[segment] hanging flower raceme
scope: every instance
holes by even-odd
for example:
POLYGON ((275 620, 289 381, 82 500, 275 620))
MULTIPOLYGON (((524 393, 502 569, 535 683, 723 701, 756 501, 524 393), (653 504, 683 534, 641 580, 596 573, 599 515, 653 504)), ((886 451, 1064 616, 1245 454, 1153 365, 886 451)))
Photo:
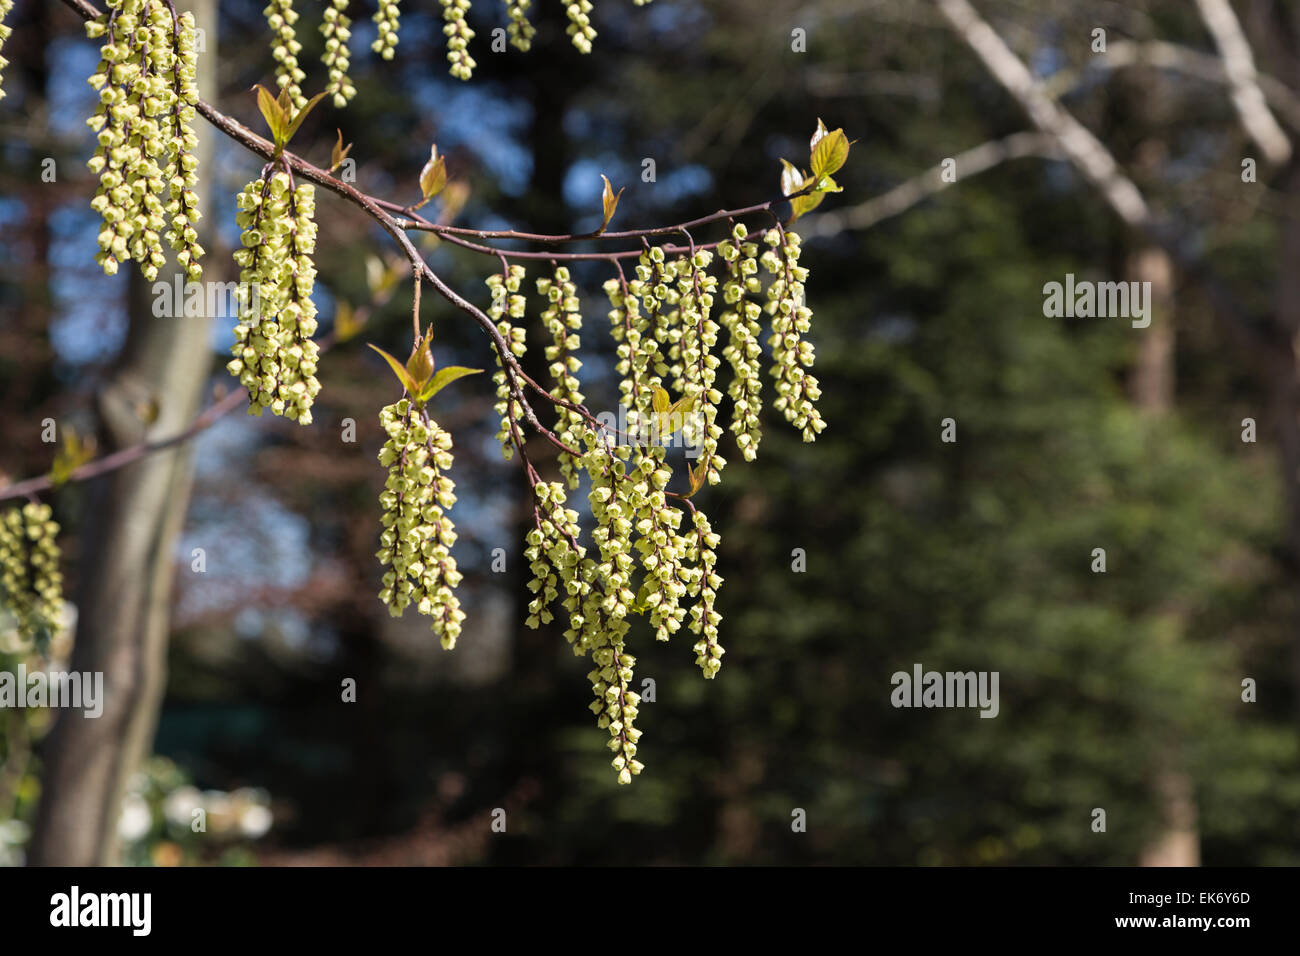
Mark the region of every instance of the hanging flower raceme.
POLYGON ((596 32, 590 24, 590 14, 593 8, 590 0, 566 0, 566 13, 570 22, 566 30, 574 46, 582 53, 590 53, 592 46, 591 42, 596 36, 596 32))
POLYGON ((758 244, 746 240, 748 234, 743 222, 733 226, 732 240, 718 244, 718 254, 727 264, 727 273, 723 288, 724 307, 719 320, 728 333, 728 344, 721 353, 731 366, 733 376, 727 392, 733 401, 733 411, 729 430, 734 434, 736 443, 746 461, 754 460, 761 438, 760 412, 762 383, 759 362, 763 352, 760 343, 762 306, 746 297, 761 293, 761 283, 758 277, 758 244))
POLYGON ((379 0, 377 12, 372 16, 378 31, 377 39, 372 43, 372 50, 381 55, 383 59, 389 60, 393 58, 398 39, 400 15, 399 0, 379 0))
MULTIPOLYGON (((511 265, 507 275, 496 274, 486 279, 492 298, 486 314, 497 324, 497 328, 513 356, 521 359, 526 352, 526 326, 512 324, 512 319, 525 319, 526 299, 521 293, 525 270, 523 266, 511 265)), ((514 431, 524 419, 522 404, 513 396, 509 378, 499 353, 496 358, 498 369, 493 376, 498 400, 494 409, 501 418, 500 427, 496 436, 506 460, 510 460, 514 453, 514 431)))
POLYGON ((649 361, 651 351, 643 346, 645 334, 651 324, 640 314, 640 302, 629 283, 621 276, 606 281, 603 287, 611 306, 608 316, 611 324, 611 336, 616 344, 616 371, 620 375, 619 390, 620 402, 627 411, 628 429, 635 434, 643 421, 649 418, 651 407, 651 393, 649 361))
POLYGON ((719 324, 710 318, 718 279, 706 272, 713 261, 713 253, 700 249, 678 270, 679 278, 681 325, 680 354, 682 364, 681 387, 687 406, 694 414, 669 426, 682 428, 684 444, 697 451, 710 484, 718 483, 725 460, 716 450, 723 430, 715 424, 717 411, 722 395, 714 386, 719 359, 715 354, 719 324))
POLYGON ((395 617, 413 603, 419 613, 432 618, 432 629, 445 649, 454 647, 465 616, 453 590, 463 578, 450 551, 457 538, 453 523, 445 514, 456 501, 453 482, 447 473, 452 467, 452 437, 408 398, 383 408, 379 419, 388 437, 379 455, 379 463, 390 470, 381 497, 383 533, 377 557, 387 569, 379 596, 395 617))
MULTIPOLYGON (((552 343, 544 348, 554 386, 550 395, 572 406, 579 406, 584 399, 576 374, 582 364, 577 355, 580 345, 579 331, 582 324, 579 298, 567 266, 556 267, 552 278, 537 278, 537 291, 547 299, 548 304, 541 316, 544 325, 552 338, 552 343)), ((569 446, 575 446, 583 425, 581 414, 568 407, 557 405, 557 436, 569 446)), ((560 468, 571 489, 576 489, 578 484, 577 468, 569 453, 560 452, 560 468)))
POLYGON ((468 43, 475 35, 465 17, 470 7, 470 0, 438 0, 443 8, 443 16, 445 21, 444 32, 447 37, 448 57, 451 75, 463 80, 470 80, 477 62, 468 53, 468 43))
POLYGON ((525 52, 530 49, 532 38, 536 33, 536 29, 528 19, 528 11, 531 6, 531 0, 505 0, 508 20, 507 27, 510 43, 518 49, 525 52))
POLYGON ((724 650, 718 641, 718 624, 723 620, 714 607, 717 591, 723 579, 715 573, 716 551, 720 538, 712 530, 706 515, 702 511, 694 510, 692 516, 692 531, 687 536, 686 558, 695 563, 690 575, 689 595, 698 599, 691 609, 690 631, 700 637, 693 648, 696 654, 696 664, 701 667, 705 678, 713 678, 721 668, 721 660, 724 650))
POLYGON ((19 508, 12 508, 0 515, 0 606, 13 617, 19 637, 23 642, 34 642, 41 648, 58 629, 62 613, 62 577, 59 567, 60 553, 56 539, 60 528, 52 518, 52 510, 48 504, 30 502, 19 508))
POLYGON ((620 783, 626 784, 644 768, 635 758, 640 732, 633 726, 640 696, 631 690, 635 657, 626 651, 625 639, 630 626, 627 617, 636 599, 630 587, 634 564, 629 544, 636 516, 648 493, 649 483, 639 466, 629 473, 627 463, 632 450, 625 445, 609 448, 603 439, 590 430, 585 437, 588 450, 581 463, 591 477, 592 489, 588 497, 595 526, 592 534, 600 558, 584 558, 582 568, 586 594, 581 606, 581 621, 574 626, 582 649, 589 650, 595 667, 588 675, 595 698, 590 708, 597 717, 598 726, 609 731, 609 748, 615 753, 612 762, 620 783))
POLYGON ((286 171, 277 170, 247 185, 237 197, 242 246, 234 255, 242 270, 238 292, 240 307, 229 371, 249 390, 251 414, 260 415, 264 408, 304 425, 311 423, 311 406, 321 387, 316 375, 320 347, 311 339, 317 329, 315 304, 311 299, 316 271, 312 260, 316 235, 314 216, 314 187, 306 182, 294 188, 286 171))
POLYGON ((772 333, 768 341, 773 350, 772 374, 778 395, 773 405, 800 431, 805 442, 813 441, 826 426, 814 404, 821 395, 817 379, 808 372, 814 364, 814 350, 811 342, 802 337, 809 331, 812 312, 804 303, 804 284, 809 270, 798 265, 801 241, 794 231, 774 228, 767 231, 763 239, 769 247, 760 260, 774 277, 768 289, 767 313, 772 317, 772 333))
POLYGON ((380 422, 388 437, 379 454, 379 461, 389 472, 380 501, 383 510, 381 544, 377 557, 387 569, 379 596, 394 616, 400 616, 413 603, 419 613, 432 618, 432 629, 446 650, 454 647, 465 617, 454 591, 462 577, 450 552, 457 535, 447 512, 455 502, 454 484, 448 474, 452 466, 452 438, 427 413, 427 402, 453 380, 482 371, 453 366, 436 371, 430 347, 431 332, 417 343, 406 365, 372 345, 387 362, 408 394, 380 412, 380 422))
POLYGON ((108 275, 115 274, 121 262, 134 259, 151 282, 166 261, 161 239, 165 236, 192 281, 201 278, 201 253, 195 228, 199 215, 194 187, 197 180, 196 139, 192 127, 197 102, 194 19, 187 13, 176 19, 165 0, 108 0, 109 12, 85 23, 88 37, 104 37, 99 66, 88 82, 99 95, 99 107, 87 123, 96 134, 98 147, 87 166, 100 177, 99 190, 90 205, 103 217, 96 260, 108 275))
POLYGON ((586 550, 578 541, 580 533, 578 512, 566 506, 566 490, 561 482, 538 482, 532 487, 535 501, 534 526, 527 534, 524 554, 533 576, 528 586, 534 596, 528 607, 527 627, 535 628, 554 619, 550 604, 563 594, 562 606, 571 613, 570 628, 564 634, 579 657, 587 650, 581 641, 582 626, 581 605, 588 589, 581 572, 586 550))
MULTIPOLYGON (((532 595, 526 623, 533 628, 552 622, 556 604, 569 615, 564 635, 576 655, 592 657, 593 714, 607 731, 619 780, 626 784, 644 768, 635 758, 640 732, 633 726, 639 700, 631 688, 635 658, 626 648, 633 615, 643 616, 661 642, 685 630, 692 634, 694 659, 706 679, 718 675, 725 651, 719 640, 718 594, 724 579, 716 571, 719 537, 691 497, 721 477, 718 368, 726 361, 733 373, 728 390, 734 405, 730 428, 746 461, 755 458, 760 438, 763 297, 765 293, 779 408, 810 442, 825 426, 814 405, 820 391, 812 375, 811 314, 803 299, 807 270, 799 265, 800 239, 789 227, 775 226, 754 242, 744 224, 736 221, 714 251, 694 246, 646 246, 630 279, 621 270, 603 284, 627 431, 619 434, 584 409, 577 379, 580 317, 577 289, 565 266, 536 283, 546 302, 541 318, 551 338, 546 350, 558 419, 555 437, 569 448, 585 448, 581 455, 558 454, 563 482, 541 480, 530 462, 525 462, 534 495, 534 526, 525 537, 532 595), (578 513, 566 505, 566 490, 578 487, 582 471, 588 475, 592 549, 583 545, 578 513), (687 487, 675 491, 667 449, 680 431, 687 449, 687 487)), ((849 145, 841 130, 829 131, 820 123, 811 145, 815 178, 803 177, 792 188, 803 199, 834 187, 829 175, 843 164, 849 145)), ((494 299, 489 313, 504 341, 514 350, 514 321, 523 317, 524 301, 511 295, 524 270, 515 267, 488 280, 494 299)), ((497 379, 502 442, 517 441, 516 389, 502 355, 497 379)), ((606 182, 605 226, 618 200, 606 182)))
POLYGON ((662 446, 652 445, 644 448, 638 463, 637 476, 644 481, 644 487, 639 489, 635 528, 639 536, 634 547, 640 554, 644 577, 636 603, 637 607, 644 609, 658 641, 666 641, 679 630, 687 612, 679 603, 688 593, 689 576, 682 562, 688 550, 687 542, 679 533, 682 517, 681 509, 668 505, 665 490, 671 477, 671 471, 665 463, 665 452, 662 446))
POLYGON ((270 0, 263 13, 272 32, 272 56, 276 63, 276 81, 278 86, 287 92, 291 103, 295 109, 302 109, 307 101, 302 91, 301 85, 306 76, 299 64, 297 57, 302 47, 296 36, 295 25, 299 16, 293 5, 293 0, 270 0))
POLYGON ((351 35, 350 27, 352 22, 345 14, 349 0, 329 0, 330 5, 325 8, 320 30, 324 39, 322 62, 328 73, 326 92, 332 95, 332 101, 335 107, 342 108, 355 96, 356 90, 348 76, 350 61, 348 42, 351 35))

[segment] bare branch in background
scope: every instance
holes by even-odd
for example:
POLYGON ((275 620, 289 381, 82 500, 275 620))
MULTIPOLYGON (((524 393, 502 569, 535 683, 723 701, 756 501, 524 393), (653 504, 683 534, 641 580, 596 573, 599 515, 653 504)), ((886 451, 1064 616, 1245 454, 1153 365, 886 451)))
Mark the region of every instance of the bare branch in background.
POLYGON ((952 27, 976 54, 990 72, 1017 101, 1040 130, 1056 139, 1062 151, 1088 180, 1094 184, 1122 220, 1134 228, 1150 224, 1152 216, 1145 200, 1135 185, 1121 170, 1106 147, 1067 111, 1047 95, 1039 82, 967 0, 936 0, 937 5, 952 27))
POLYGON ((1231 99, 1250 138, 1256 142, 1271 164, 1280 165, 1288 161, 1292 152, 1290 141, 1270 111, 1257 81, 1253 55, 1228 0, 1196 0, 1199 11, 1222 56, 1224 69, 1231 91, 1231 99))
MULTIPOLYGON (((1229 82, 1222 59, 1186 46, 1159 40, 1145 41, 1114 40, 1109 43, 1105 55, 1090 58, 1087 70, 1116 70, 1139 65, 1176 72, 1211 83, 1225 85, 1229 82)), ((1292 130, 1300 131, 1300 98, 1284 83, 1268 74, 1256 74, 1256 81, 1268 104, 1292 130)), ((1044 81, 1044 90, 1055 99, 1076 87, 1081 73, 1075 70, 1063 70, 1044 81)))
MULTIPOLYGON (((817 216, 805 231, 809 238, 833 235, 845 230, 867 229, 886 219, 901 214, 925 199, 946 189, 956 181, 943 179, 944 164, 940 163, 921 174, 859 205, 817 216)), ((969 149, 953 157, 957 174, 962 179, 984 172, 1004 162, 1025 157, 1062 158, 1054 137, 1034 132, 1020 132, 998 140, 989 141, 969 149)))

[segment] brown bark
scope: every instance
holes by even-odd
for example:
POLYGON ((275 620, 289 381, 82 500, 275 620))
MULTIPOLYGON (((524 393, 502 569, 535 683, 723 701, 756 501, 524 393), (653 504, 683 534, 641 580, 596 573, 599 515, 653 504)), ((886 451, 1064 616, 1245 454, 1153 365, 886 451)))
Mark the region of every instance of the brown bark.
POLYGON ((1167 252, 1158 246, 1148 245, 1136 251, 1129 259, 1130 281, 1151 282, 1151 323, 1149 327, 1134 331, 1138 336, 1138 352, 1130 380, 1130 396, 1135 406, 1146 415, 1162 415, 1171 411, 1174 403, 1175 371, 1174 357, 1176 336, 1173 312, 1173 263, 1167 252))

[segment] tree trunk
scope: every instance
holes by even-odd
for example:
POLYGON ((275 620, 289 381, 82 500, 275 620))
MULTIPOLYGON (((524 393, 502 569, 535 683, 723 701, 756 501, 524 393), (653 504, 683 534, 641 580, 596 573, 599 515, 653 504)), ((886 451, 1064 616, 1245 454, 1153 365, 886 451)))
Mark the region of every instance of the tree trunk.
POLYGON ((1174 352, 1176 336, 1173 311, 1173 264, 1167 252, 1158 246, 1146 245, 1135 252, 1129 259, 1129 280, 1151 283, 1150 309, 1152 318, 1148 328, 1138 330, 1138 354, 1129 384, 1130 397, 1137 408, 1146 415, 1163 415, 1172 411, 1174 402, 1175 374, 1174 352))
MULTIPOLYGON (((44 769, 42 791, 27 859, 35 865, 102 865, 117 862, 117 820, 126 781, 151 748, 164 688, 175 548, 188 505, 192 478, 192 450, 185 443, 101 477, 93 484, 79 570, 78 623, 70 668, 104 674, 104 707, 99 719, 86 718, 79 710, 63 709, 43 749, 44 769)), ((181 431, 197 414, 211 365, 210 317, 155 317, 149 285, 131 265, 128 293, 129 331, 117 369, 98 394, 101 447, 107 452, 181 431)), ((190 9, 207 38, 206 52, 198 54, 198 87, 204 98, 215 98, 216 0, 189 0, 179 6, 190 9)), ((197 125, 200 169, 210 169, 215 132, 197 125)), ((200 179, 200 204, 208 210, 200 179)), ((158 280, 173 281, 164 268, 158 280)))
MULTIPOLYGON (((1130 381, 1130 394, 1135 407, 1145 416, 1160 417, 1169 415, 1173 411, 1176 379, 1175 356, 1175 308, 1173 292, 1174 266, 1168 253, 1156 245, 1143 245, 1130 255, 1127 266, 1129 281, 1150 282, 1151 294, 1149 304, 1151 320, 1149 327, 1134 332, 1139 336, 1137 357, 1130 381)), ((1141 866, 1194 867, 1201 863, 1194 781, 1177 757, 1178 747, 1171 745, 1157 758, 1153 779, 1153 787, 1160 812, 1160 829, 1141 851, 1139 861, 1141 866)), ((1179 608, 1169 612, 1184 620, 1187 614, 1179 608)))

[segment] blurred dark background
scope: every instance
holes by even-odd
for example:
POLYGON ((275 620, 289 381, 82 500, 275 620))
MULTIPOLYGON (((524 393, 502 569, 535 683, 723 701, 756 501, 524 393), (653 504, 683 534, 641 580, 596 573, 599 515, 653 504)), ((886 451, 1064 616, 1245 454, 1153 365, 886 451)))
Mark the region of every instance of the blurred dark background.
MULTIPOLYGON (((1123 222, 1064 157, 1028 152, 939 189, 929 169, 974 147, 1035 128, 930 2, 597 0, 595 52, 583 57, 568 44, 560 4, 538 4, 533 52, 489 52, 502 5, 478 1, 471 13, 478 70, 469 84, 448 77, 437 13, 404 9, 396 59, 373 58, 368 4, 352 3, 354 101, 343 111, 322 103, 295 139, 295 150, 322 166, 340 129, 363 191, 408 203, 433 141, 465 194, 457 224, 556 233, 597 226, 602 172, 625 190, 614 227, 670 223, 776 196, 781 157, 802 160, 818 116, 857 140, 836 194, 800 223, 826 432, 810 446, 768 409, 758 461, 733 460, 722 483, 697 498, 718 532, 725 664, 716 681, 702 681, 686 636, 660 646, 643 627, 631 639, 657 699, 641 708, 643 776, 619 788, 587 708, 587 669, 554 629, 523 628, 525 480, 495 445, 494 391, 486 376, 465 380, 439 398, 439 421, 454 433, 465 631, 455 652, 442 652, 421 619, 392 620, 378 600, 379 407, 395 399, 395 383, 365 341, 402 355, 409 346, 410 282, 382 289, 384 270, 403 271, 392 244, 356 208, 321 194, 317 297, 324 332, 343 309, 366 325, 324 358, 313 427, 230 414, 196 439, 193 493, 174 551, 168 671, 151 763, 130 781, 124 851, 132 862, 584 864, 1300 864, 1295 526, 1293 296, 1300 175, 1295 159, 1269 164, 1243 128, 1221 79, 1092 52, 1097 27, 1112 45, 1164 42, 1208 59, 1218 52, 1193 4, 980 0, 978 9, 1067 109, 1096 134, 1175 236, 1185 261, 1123 222), (1159 281, 1153 324, 1043 316, 1043 285, 1066 276, 1159 281), (892 708, 890 674, 925 669, 1000 672, 1000 714, 892 708), (226 838, 199 839, 184 826, 186 801, 218 801, 234 818, 226 838), (888 217, 872 201, 913 180, 928 193, 888 217), (1224 324, 1225 310, 1279 358, 1267 363, 1224 324), (1258 159, 1258 181, 1242 182, 1244 157, 1258 159), (357 703, 340 702, 346 678, 358 682, 357 703), (490 830, 493 809, 507 810, 506 833, 490 830), (957 442, 940 441, 943 419, 956 420, 957 442), (491 571, 493 549, 506 549, 506 573, 491 571), (791 30, 806 30, 806 52, 791 51, 791 30), (246 821, 231 805, 269 807, 246 821)), ((128 339, 127 279, 97 273, 88 155, 96 51, 64 5, 17 0, 0 108, 0 464, 9 482, 48 471, 53 450, 38 433, 46 416, 93 434, 93 397, 128 339), (36 187, 45 157, 57 161, 57 182, 36 187)), ((273 73, 259 1, 225 0, 216 37, 218 106, 260 130, 250 87, 273 73)), ((7 713, 0 805, 9 862, 20 861, 41 790, 45 721, 7 713)), ((1300 6, 1251 0, 1234 4, 1261 74, 1296 88, 1300 6)), ((208 277, 233 279, 234 193, 258 172, 258 159, 222 140, 212 160, 208 277)), ((600 265, 575 270, 583 294, 588 404, 616 403, 600 265)), ((425 289, 440 364, 492 365, 483 335, 425 289)), ((84 484, 55 494, 71 592, 100 556, 80 535, 94 503, 84 484)), ((493 261, 429 245, 430 264, 482 307, 493 261)), ((319 3, 298 0, 308 94, 321 87, 319 3)), ((233 386, 223 369, 233 321, 215 319, 210 394, 233 386)))

